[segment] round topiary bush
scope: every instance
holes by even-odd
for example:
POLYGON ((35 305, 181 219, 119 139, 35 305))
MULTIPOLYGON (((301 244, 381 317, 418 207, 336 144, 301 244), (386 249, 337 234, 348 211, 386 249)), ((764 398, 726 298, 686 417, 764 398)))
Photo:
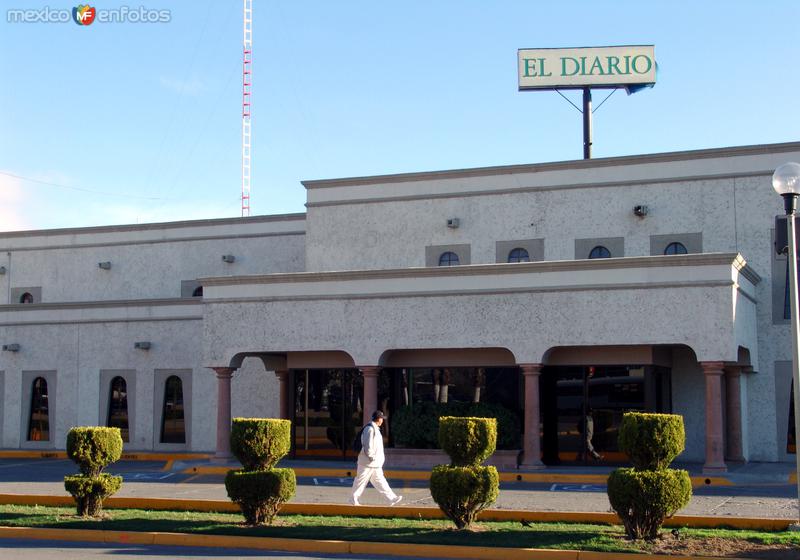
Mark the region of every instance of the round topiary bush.
POLYGON ((79 465, 80 472, 88 476, 98 476, 107 465, 116 461, 120 458, 122 452, 123 444, 119 428, 103 427, 74 427, 68 431, 66 445, 68 457, 79 465))
POLYGON ((104 473, 93 477, 84 475, 67 476, 64 478, 65 488, 75 500, 77 505, 77 514, 84 517, 98 517, 102 510, 102 503, 104 499, 114 494, 122 487, 122 477, 104 473))
POLYGON ((691 480, 687 471, 671 469, 649 470, 639 470, 631 468, 620 468, 611 473, 608 480, 608 494, 611 505, 621 519, 627 535, 632 539, 655 539, 664 520, 688 504, 692 494, 691 480))
POLYGON ((439 423, 439 444, 442 450, 446 452, 451 459, 451 464, 455 466, 467 466, 478 465, 494 453, 497 436, 497 421, 493 418, 453 417, 441 417, 439 423))
POLYGON ((64 477, 65 488, 76 501, 78 515, 95 517, 101 514, 103 500, 118 491, 122 483, 122 477, 102 474, 102 470, 109 464, 118 460, 121 456, 123 444, 119 428, 101 427, 74 427, 68 432, 66 445, 68 457, 78 464, 81 474, 64 477))
POLYGON ((636 469, 643 470, 651 470, 664 469, 685 449, 685 433, 683 419, 681 415, 629 412, 624 414, 619 431, 618 442, 620 449, 627 454, 636 469))
POLYGON ((225 485, 229 498, 239 505, 248 524, 252 525, 271 524, 274 518, 283 504, 294 496, 296 491, 296 479, 294 470, 290 468, 274 468, 270 470, 247 471, 241 470, 229 471, 225 479, 225 485))
POLYGON ((494 503, 499 495, 499 474, 494 466, 470 466, 464 467, 445 465, 437 465, 432 472, 430 482, 431 495, 444 514, 460 529, 468 528, 480 512, 494 503))
POLYGON ((247 471, 264 470, 270 469, 283 457, 289 452, 291 444, 291 420, 260 418, 233 418, 232 423, 230 441, 232 452, 247 471))
POLYGON ((439 465, 433 469, 430 481, 431 496, 446 516, 453 521, 458 529, 468 528, 479 512, 494 503, 499 493, 499 478, 496 468, 480 466, 480 463, 493 453, 496 443, 496 420, 492 418, 469 418, 441 417, 439 424, 439 440, 443 450, 447 452, 451 459, 451 465, 439 465))
POLYGON ((278 469, 273 467, 290 449, 291 422, 289 420, 250 418, 235 418, 232 425, 231 436, 231 450, 243 465, 243 469, 229 471, 224 482, 229 498, 239 505, 248 524, 255 525, 271 522, 283 504, 295 495, 296 481, 294 469, 278 469))

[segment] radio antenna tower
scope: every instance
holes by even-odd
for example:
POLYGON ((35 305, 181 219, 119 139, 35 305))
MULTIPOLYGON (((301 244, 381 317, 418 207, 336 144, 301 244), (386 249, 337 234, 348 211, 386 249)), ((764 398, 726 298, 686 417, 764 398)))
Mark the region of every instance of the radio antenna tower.
POLYGON ((241 197, 241 214, 243 218, 250 215, 251 165, 251 116, 252 54, 252 0, 243 0, 243 60, 242 97, 242 174, 241 197))

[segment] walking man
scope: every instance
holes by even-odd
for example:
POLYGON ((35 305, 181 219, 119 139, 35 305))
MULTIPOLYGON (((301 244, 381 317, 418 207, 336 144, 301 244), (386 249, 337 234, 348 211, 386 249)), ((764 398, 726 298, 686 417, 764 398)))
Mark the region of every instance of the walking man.
POLYGON ((370 481, 373 485, 384 498, 393 506, 399 504, 403 497, 395 494, 388 484, 383 472, 383 465, 385 460, 382 435, 380 429, 385 417, 383 411, 377 410, 372 415, 372 421, 363 428, 361 435, 362 448, 358 456, 357 465, 357 474, 353 482, 351 504, 360 506, 359 499, 370 481))

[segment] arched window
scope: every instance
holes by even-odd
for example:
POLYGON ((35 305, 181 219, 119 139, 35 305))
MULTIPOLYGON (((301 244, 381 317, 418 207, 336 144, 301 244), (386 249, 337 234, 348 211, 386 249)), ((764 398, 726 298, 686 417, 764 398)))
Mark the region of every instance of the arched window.
POLYGON ((439 259, 439 266, 456 266, 460 264, 458 254, 449 251, 442 254, 439 259))
POLYGON ((42 377, 38 377, 33 380, 28 435, 28 441, 49 441, 49 415, 48 394, 47 381, 42 377))
POLYGON ((686 248, 682 243, 678 242, 673 242, 666 246, 664 251, 664 255, 672 255, 687 254, 688 252, 686 248))
POLYGON ((611 258, 611 253, 607 248, 603 246, 595 246, 590 252, 588 257, 589 259, 606 258, 611 258))
POLYGON ((119 428, 123 442, 129 442, 129 426, 128 417, 127 388, 125 378, 118 376, 112 379, 110 387, 109 403, 107 421, 107 426, 119 428))
POLYGON ((510 251, 508 258, 508 263, 530 262, 529 254, 527 250, 523 248, 515 248, 510 251))
POLYGON ((192 297, 202 297, 203 295, 203 287, 201 286, 197 286, 199 287, 195 288, 192 294, 192 297))
POLYGON ((25 304, 29 304, 34 302, 33 296, 30 292, 26 292, 21 295, 20 299, 20 303, 25 304))
POLYGON ((185 443, 185 430, 184 409, 182 385, 181 379, 177 376, 171 376, 166 379, 165 384, 163 408, 161 431, 161 443, 185 443))

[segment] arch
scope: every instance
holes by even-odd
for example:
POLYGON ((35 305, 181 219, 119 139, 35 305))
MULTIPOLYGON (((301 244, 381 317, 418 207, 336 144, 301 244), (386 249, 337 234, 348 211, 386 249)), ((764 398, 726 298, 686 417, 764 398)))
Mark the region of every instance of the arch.
POLYGON ((183 386, 181 378, 175 375, 171 375, 165 380, 160 443, 177 443, 182 444, 186 443, 183 390, 183 386))
POLYGON ((446 251, 439 256, 438 266, 458 266, 460 263, 459 258, 457 254, 451 251, 446 251))
POLYGON ((36 377, 33 382, 29 419, 28 441, 49 441, 49 399, 47 382, 44 377, 36 377))
POLYGON ((34 303, 34 299, 32 294, 29 292, 24 292, 20 297, 19 303, 24 304, 29 304, 34 303))
POLYGON ((677 255, 688 254, 687 248, 682 243, 678 242, 670 242, 666 247, 664 251, 664 255, 677 255))
POLYGON ((110 386, 107 417, 106 422, 106 426, 119 428, 123 442, 129 442, 129 421, 127 391, 127 384, 125 379, 121 376, 116 376, 111 381, 110 386))
POLYGON ((680 343, 673 344, 643 345, 607 345, 585 346, 559 346, 549 348, 542 357, 542 363, 546 365, 573 365, 577 366, 608 365, 617 365, 631 363, 642 365, 660 365, 670 367, 672 363, 672 350, 676 348, 688 349, 692 354, 695 361, 697 360, 696 353, 690 346, 680 343))
POLYGON ((593 248, 590 252, 588 256, 589 259, 606 258, 611 258, 611 253, 605 246, 599 245, 593 248))
POLYGON ((518 247, 511 250, 508 255, 507 262, 511 263, 530 262, 530 258, 529 253, 526 249, 518 247))
POLYGON ((485 348, 439 348, 417 349, 393 349, 384 351, 379 360, 379 365, 383 367, 462 367, 485 366, 502 366, 513 367, 517 365, 517 361, 512 351, 502 347, 489 347, 485 348))
POLYGON ((203 297, 203 286, 199 286, 194 289, 192 293, 192 297, 203 297))

